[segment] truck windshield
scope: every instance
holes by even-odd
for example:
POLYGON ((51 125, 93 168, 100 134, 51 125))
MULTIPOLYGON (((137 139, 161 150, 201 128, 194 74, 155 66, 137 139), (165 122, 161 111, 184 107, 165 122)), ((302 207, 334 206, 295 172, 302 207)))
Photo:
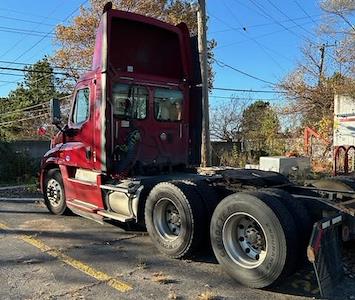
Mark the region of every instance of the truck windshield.
POLYGON ((145 119, 147 114, 147 110, 148 90, 143 86, 117 83, 113 85, 112 93, 113 105, 113 114, 121 118, 145 119))
POLYGON ((182 113, 183 95, 181 91, 177 90, 173 90, 165 88, 156 88, 154 95, 154 103, 155 119, 163 121, 180 121, 182 118, 182 113))

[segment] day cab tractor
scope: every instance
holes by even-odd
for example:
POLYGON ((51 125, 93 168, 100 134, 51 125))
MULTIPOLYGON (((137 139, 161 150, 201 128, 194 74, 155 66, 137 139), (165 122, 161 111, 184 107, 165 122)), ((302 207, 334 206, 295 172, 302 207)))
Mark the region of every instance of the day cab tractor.
POLYGON ((231 169, 205 174, 199 173, 201 140, 201 77, 196 40, 190 37, 188 29, 184 23, 174 26, 149 17, 108 8, 103 13, 98 29, 91 70, 79 79, 73 93, 72 105, 67 124, 62 128, 59 100, 51 100, 51 122, 61 130, 52 140, 51 147, 42 160, 40 178, 45 203, 51 213, 59 215, 71 212, 102 223, 107 220, 145 225, 153 244, 163 253, 173 258, 181 258, 190 256, 201 247, 211 244, 217 260, 229 275, 244 285, 260 288, 275 284, 296 270, 305 256, 307 246, 311 236, 313 223, 327 217, 340 224, 349 239, 355 231, 348 219, 353 208, 345 207, 347 201, 351 200, 354 183, 341 191, 329 191, 327 186, 321 190, 315 186, 303 187, 293 184, 281 174, 257 170, 231 169), (328 195, 341 195, 342 199, 332 197, 328 195), (337 206, 342 201, 342 210, 337 206))

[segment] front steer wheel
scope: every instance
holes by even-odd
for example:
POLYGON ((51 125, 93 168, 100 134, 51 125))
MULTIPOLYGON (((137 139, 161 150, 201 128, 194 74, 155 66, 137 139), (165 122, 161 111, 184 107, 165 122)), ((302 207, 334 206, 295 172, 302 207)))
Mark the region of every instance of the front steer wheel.
POLYGON ((185 257, 193 253, 208 235, 206 215, 202 201, 193 184, 184 182, 164 182, 155 186, 150 193, 147 199, 145 207, 145 221, 148 232, 155 246, 163 253, 171 257, 176 258, 185 257))
POLYGON ((56 215, 71 214, 71 211, 67 208, 66 204, 64 187, 62 177, 60 171, 57 169, 52 169, 47 172, 44 182, 44 200, 47 207, 50 212, 56 215))
POLYGON ((297 247, 297 233, 295 223, 291 215, 282 203, 276 198, 269 194, 254 192, 248 193, 235 193, 223 199, 217 207, 212 218, 210 231, 212 247, 218 261, 229 275, 237 281, 244 285, 255 288, 261 288, 269 286, 276 283, 293 271, 296 264, 297 254, 293 252, 297 247))

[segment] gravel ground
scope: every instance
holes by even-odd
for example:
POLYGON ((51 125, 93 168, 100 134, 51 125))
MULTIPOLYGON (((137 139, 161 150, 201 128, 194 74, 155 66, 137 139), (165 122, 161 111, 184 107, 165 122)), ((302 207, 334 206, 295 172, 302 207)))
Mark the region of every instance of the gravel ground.
POLYGON ((35 184, 33 185, 27 185, 29 186, 13 189, 8 189, 0 190, 0 198, 20 198, 18 197, 25 198, 40 198, 43 196, 42 195, 35 184))

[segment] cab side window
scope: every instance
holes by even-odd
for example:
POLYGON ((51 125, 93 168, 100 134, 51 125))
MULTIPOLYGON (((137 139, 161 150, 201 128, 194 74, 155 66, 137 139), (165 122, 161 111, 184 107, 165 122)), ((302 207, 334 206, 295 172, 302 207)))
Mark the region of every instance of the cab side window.
POLYGON ((89 98, 89 88, 85 88, 77 91, 75 99, 75 105, 74 107, 72 119, 73 123, 78 124, 85 122, 88 119, 89 115, 89 109, 90 105, 89 98))
POLYGON ((181 91, 164 88, 156 88, 154 94, 154 104, 155 118, 160 121, 182 121, 182 117, 183 95, 181 91))

